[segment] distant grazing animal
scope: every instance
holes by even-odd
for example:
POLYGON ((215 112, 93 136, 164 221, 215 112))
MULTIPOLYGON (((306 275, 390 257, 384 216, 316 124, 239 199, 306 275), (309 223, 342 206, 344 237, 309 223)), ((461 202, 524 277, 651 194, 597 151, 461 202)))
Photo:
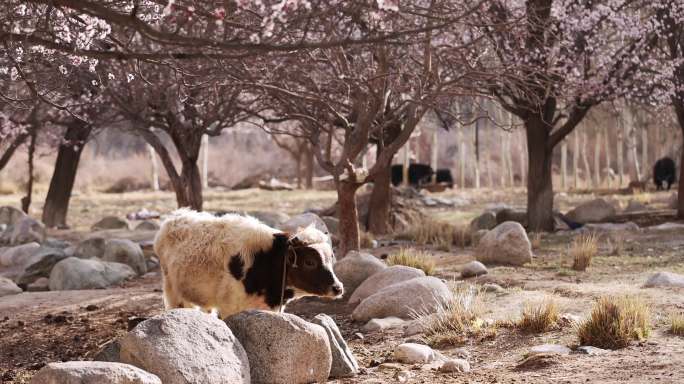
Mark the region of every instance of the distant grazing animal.
POLYGON ((653 179, 656 186, 657 190, 664 190, 663 183, 667 183, 667 190, 670 190, 671 185, 675 182, 676 176, 676 167, 675 163, 670 157, 665 157, 658 160, 655 164, 653 170, 653 179))
MULTIPOLYGON (((427 164, 415 163, 410 164, 408 169, 409 185, 415 187, 419 187, 423 184, 430 182, 430 178, 435 171, 427 164)), ((391 166, 391 178, 393 186, 399 186, 403 180, 403 165, 399 164, 391 166)))
POLYGON ((285 233, 264 224, 253 217, 229 214, 218 217, 209 213, 179 209, 163 222, 154 242, 154 249, 159 258, 163 275, 164 304, 167 309, 197 306, 206 311, 217 309, 221 318, 249 309, 275 309, 293 298, 309 295, 339 297, 343 294, 343 286, 333 272, 334 256, 327 235, 312 226, 299 229, 293 234, 285 233))
POLYGON ((436 182, 438 183, 442 183, 448 185, 449 188, 453 188, 454 183, 452 175, 450 169, 437 169, 436 174, 436 182))

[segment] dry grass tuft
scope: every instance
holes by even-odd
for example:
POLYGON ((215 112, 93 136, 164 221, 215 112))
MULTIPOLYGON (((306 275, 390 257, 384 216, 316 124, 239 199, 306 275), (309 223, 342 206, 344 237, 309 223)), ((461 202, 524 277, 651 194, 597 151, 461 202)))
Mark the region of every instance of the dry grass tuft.
POLYGON ((469 225, 459 225, 453 227, 453 243, 457 246, 463 248, 472 245, 472 239, 470 227, 469 225))
POLYGON ((542 232, 534 232, 530 234, 530 238, 531 246, 533 250, 537 250, 541 248, 542 240, 542 232))
POLYGON ((433 256, 430 253, 412 248, 401 248, 399 252, 388 257, 387 262, 388 265, 403 265, 423 270, 427 276, 434 274, 436 266, 433 256))
POLYGON ((399 237, 408 239, 413 241, 420 245, 430 244, 434 245, 437 249, 446 251, 451 250, 452 246, 454 243, 454 226, 450 224, 426 218, 422 218, 412 222, 412 225, 399 237))
POLYGON ((597 254, 598 248, 598 238, 595 234, 591 233, 589 234, 582 234, 574 238, 568 250, 568 254, 573 261, 572 269, 576 271, 585 271, 590 265, 593 257, 597 254))
POLYGON ((479 317, 483 311, 483 302, 479 291, 472 286, 463 284, 459 284, 453 288, 453 295, 451 300, 438 306, 434 313, 415 313, 413 317, 420 323, 427 343, 433 346, 459 345, 464 343, 472 335, 488 338, 496 336, 496 328, 487 328, 484 321, 479 317))
POLYGON ((684 314, 680 313, 672 313, 670 316, 670 333, 679 336, 684 336, 684 314))
POLYGON ((615 256, 620 256, 624 253, 625 247, 625 237, 624 233, 620 232, 616 232, 616 233, 606 238, 608 254, 615 256))
POLYGON ((551 298, 547 298, 537 303, 526 303, 522 311, 521 318, 517 324, 518 329, 526 332, 535 333, 546 332, 553 328, 557 323, 559 319, 559 311, 557 303, 551 298))
POLYGON ((608 349, 617 349, 627 347, 634 340, 643 340, 649 337, 650 331, 650 308, 643 300, 635 296, 607 296, 601 298, 595 303, 589 319, 577 326, 577 332, 580 344, 593 346, 608 349))
POLYGON ((375 240, 374 236, 370 233, 369 232, 361 231, 360 234, 360 247, 363 248, 372 248, 373 246, 373 241, 375 240))

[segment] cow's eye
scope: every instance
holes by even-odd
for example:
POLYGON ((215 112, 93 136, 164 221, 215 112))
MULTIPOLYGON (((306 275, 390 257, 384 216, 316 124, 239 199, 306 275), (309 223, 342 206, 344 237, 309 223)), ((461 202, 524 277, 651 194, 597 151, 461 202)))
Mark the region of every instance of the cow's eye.
POLYGON ((303 262, 305 268, 314 269, 317 265, 316 261, 312 259, 305 259, 303 262))

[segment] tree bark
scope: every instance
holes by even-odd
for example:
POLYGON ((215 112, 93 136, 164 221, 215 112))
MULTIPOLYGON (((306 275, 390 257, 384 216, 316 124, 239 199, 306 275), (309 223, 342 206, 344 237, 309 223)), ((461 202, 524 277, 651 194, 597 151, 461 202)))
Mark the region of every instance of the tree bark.
POLYGON ((53 175, 50 184, 43 209, 42 220, 47 227, 66 227, 66 220, 70 198, 77 172, 79 162, 84 145, 89 136, 92 128, 79 122, 69 126, 65 134, 65 142, 59 146, 58 152, 53 175))
POLYGON ((12 157, 15 152, 17 148, 21 146, 30 135, 26 133, 23 133, 16 136, 13 141, 8 147, 5 151, 0 158, 0 171, 4 168, 12 157))
POLYGON ((677 218, 684 219, 684 97, 680 93, 679 97, 673 97, 673 104, 682 135, 683 146, 681 151, 679 169, 680 170, 678 184, 677 218))
POLYGON ((573 167, 574 187, 575 190, 579 189, 579 173, 578 175, 579 167, 579 162, 578 164, 579 156, 579 132, 574 132, 573 142, 574 142, 572 163, 573 167))
POLYGON ((29 210, 32 200, 32 196, 34 180, 34 166, 35 144, 36 138, 35 125, 30 136, 28 151, 28 178, 26 188, 26 196, 21 199, 22 209, 26 214, 29 214, 29 210))
POLYGON ((186 158, 182 160, 182 168, 180 178, 180 183, 174 188, 176 193, 177 201, 179 207, 189 207, 194 210, 201 211, 203 206, 202 183, 200 172, 196 159, 190 159, 186 158))
POLYGON ((208 188, 208 184, 209 150, 209 135, 202 135, 202 142, 201 146, 202 150, 202 172, 201 176, 202 188, 208 188))
POLYGON ((368 230, 375 235, 381 235, 389 233, 390 229, 391 193, 391 164, 386 164, 375 176, 373 182, 373 189, 370 196, 368 218, 368 230))
POLYGON ((151 167, 151 186, 153 191, 159 191, 160 187, 159 182, 159 170, 155 152, 153 147, 148 144, 146 145, 150 157, 151 167))
POLYGON ((563 190, 567 190, 567 152, 568 148, 567 147, 567 142, 568 141, 564 140, 561 144, 561 187, 563 190))
POLYGON ((339 225, 340 249, 338 254, 339 258, 343 258, 349 251, 358 250, 360 246, 358 218, 358 214, 356 200, 356 192, 359 185, 346 181, 337 181, 338 207, 338 217, 340 221, 339 225))
POLYGON ((550 144, 550 138, 546 126, 539 116, 532 116, 525 121, 529 159, 528 164, 527 191, 528 223, 530 231, 550 231, 554 230, 553 209, 552 158, 553 148, 550 144))
POLYGON ((466 150, 463 131, 466 127, 461 125, 458 131, 458 143, 459 155, 460 159, 459 168, 460 188, 463 189, 465 188, 465 182, 466 178, 465 175, 466 169, 465 165, 466 161, 466 150))
POLYGON ((313 189, 314 165, 315 167, 314 158, 314 153, 313 149, 309 143, 305 147, 306 171, 306 189, 313 189))

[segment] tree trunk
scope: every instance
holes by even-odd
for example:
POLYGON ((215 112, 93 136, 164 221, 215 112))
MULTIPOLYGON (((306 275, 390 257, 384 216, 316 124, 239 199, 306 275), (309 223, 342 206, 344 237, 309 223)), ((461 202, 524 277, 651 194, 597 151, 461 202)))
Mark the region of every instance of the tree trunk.
POLYGON ((466 169, 465 165, 466 161, 466 150, 463 131, 465 128, 464 126, 460 126, 458 133, 458 145, 460 160, 459 169, 460 187, 461 189, 465 188, 465 182, 466 178, 465 175, 466 169))
POLYGON ((552 162, 552 148, 549 142, 549 134, 544 123, 540 117, 532 116, 525 123, 527 135, 528 160, 527 195, 528 224, 531 231, 550 231, 554 230, 553 209, 552 162))
POLYGON ((474 126, 474 143, 473 147, 474 149, 475 161, 473 162, 474 166, 474 186, 477 190, 481 187, 480 178, 480 168, 479 133, 479 119, 476 119, 474 126))
POLYGON ((648 167, 651 163, 649 159, 648 152, 649 154, 648 147, 649 142, 648 137, 648 130, 645 124, 641 125, 642 129, 642 133, 641 137, 642 145, 642 151, 641 155, 642 161, 641 160, 642 168, 642 172, 644 175, 648 174, 648 167))
POLYGON ((43 210, 42 219, 43 223, 48 227, 66 227, 66 221, 69 203, 76 175, 81 154, 85 143, 91 131, 91 127, 80 123, 76 123, 69 126, 65 134, 65 142, 59 146, 58 152, 53 175, 51 179, 43 210))
POLYGON ((411 140, 409 139, 404 145, 404 154, 402 172, 402 185, 407 187, 410 183, 409 182, 409 169, 408 171, 410 160, 410 146, 411 140))
POLYGON ((567 150, 568 150, 567 146, 567 142, 568 141, 564 140, 561 144, 561 186, 563 190, 567 190, 567 150))
POLYGON ((313 189, 314 165, 315 167, 314 158, 314 151, 308 143, 305 147, 306 171, 306 189, 313 189))
POLYGON ((17 148, 21 146, 29 136, 27 133, 23 133, 16 136, 11 144, 7 148, 0 158, 0 172, 4 168, 12 157, 15 152, 17 148))
POLYGON ((519 166, 520 168, 521 186, 526 186, 526 176, 528 176, 525 171, 527 167, 527 163, 530 161, 524 157, 528 153, 525 147, 525 134, 521 133, 519 136, 519 141, 520 149, 519 147, 520 161, 519 166))
MULTIPOLYGON (((681 151, 679 168, 680 170, 678 184, 677 218, 684 219, 684 146, 683 146, 681 151)), ((682 142, 684 143, 684 99, 680 93, 679 97, 673 97, 673 104, 682 135, 682 142)))
POLYGON ((204 189, 208 188, 208 183, 209 149, 209 135, 202 135, 202 142, 201 146, 202 150, 202 167, 201 182, 204 189))
POLYGON ((579 156, 579 132, 574 132, 573 139, 574 144, 573 153, 572 165, 573 165, 574 188, 576 191, 579 187, 579 177, 578 172, 579 168, 578 164, 579 156))
POLYGON ((390 229, 391 193, 391 164, 386 164, 375 176, 373 182, 373 189, 370 196, 368 218, 368 230, 375 235, 383 235, 389 233, 390 229))
POLYGON ((31 203, 32 199, 32 195, 34 180, 34 165, 35 145, 36 137, 35 126, 30 136, 28 151, 28 178, 26 186, 26 196, 21 199, 22 209, 26 214, 29 214, 29 210, 31 203))
POLYGON ((159 169, 156 156, 154 149, 151 145, 147 144, 147 146, 150 158, 151 166, 151 186, 153 191, 159 191, 160 187, 159 180, 159 169))
POLYGON ((179 182, 174 189, 176 193, 177 201, 179 207, 189 207, 194 210, 201 211, 203 206, 202 187, 202 182, 199 168, 197 164, 197 159, 182 159, 182 167, 179 182))
POLYGON ((437 181, 438 158, 438 149, 439 151, 438 142, 438 133, 436 129, 432 132, 431 155, 431 166, 435 172, 431 177, 432 183, 436 183, 437 181))
POLYGON ((345 181, 337 181, 338 205, 339 230, 340 244, 340 249, 338 254, 339 258, 343 258, 350 250, 358 250, 360 246, 358 218, 358 214, 356 200, 356 192, 359 185, 345 181))

